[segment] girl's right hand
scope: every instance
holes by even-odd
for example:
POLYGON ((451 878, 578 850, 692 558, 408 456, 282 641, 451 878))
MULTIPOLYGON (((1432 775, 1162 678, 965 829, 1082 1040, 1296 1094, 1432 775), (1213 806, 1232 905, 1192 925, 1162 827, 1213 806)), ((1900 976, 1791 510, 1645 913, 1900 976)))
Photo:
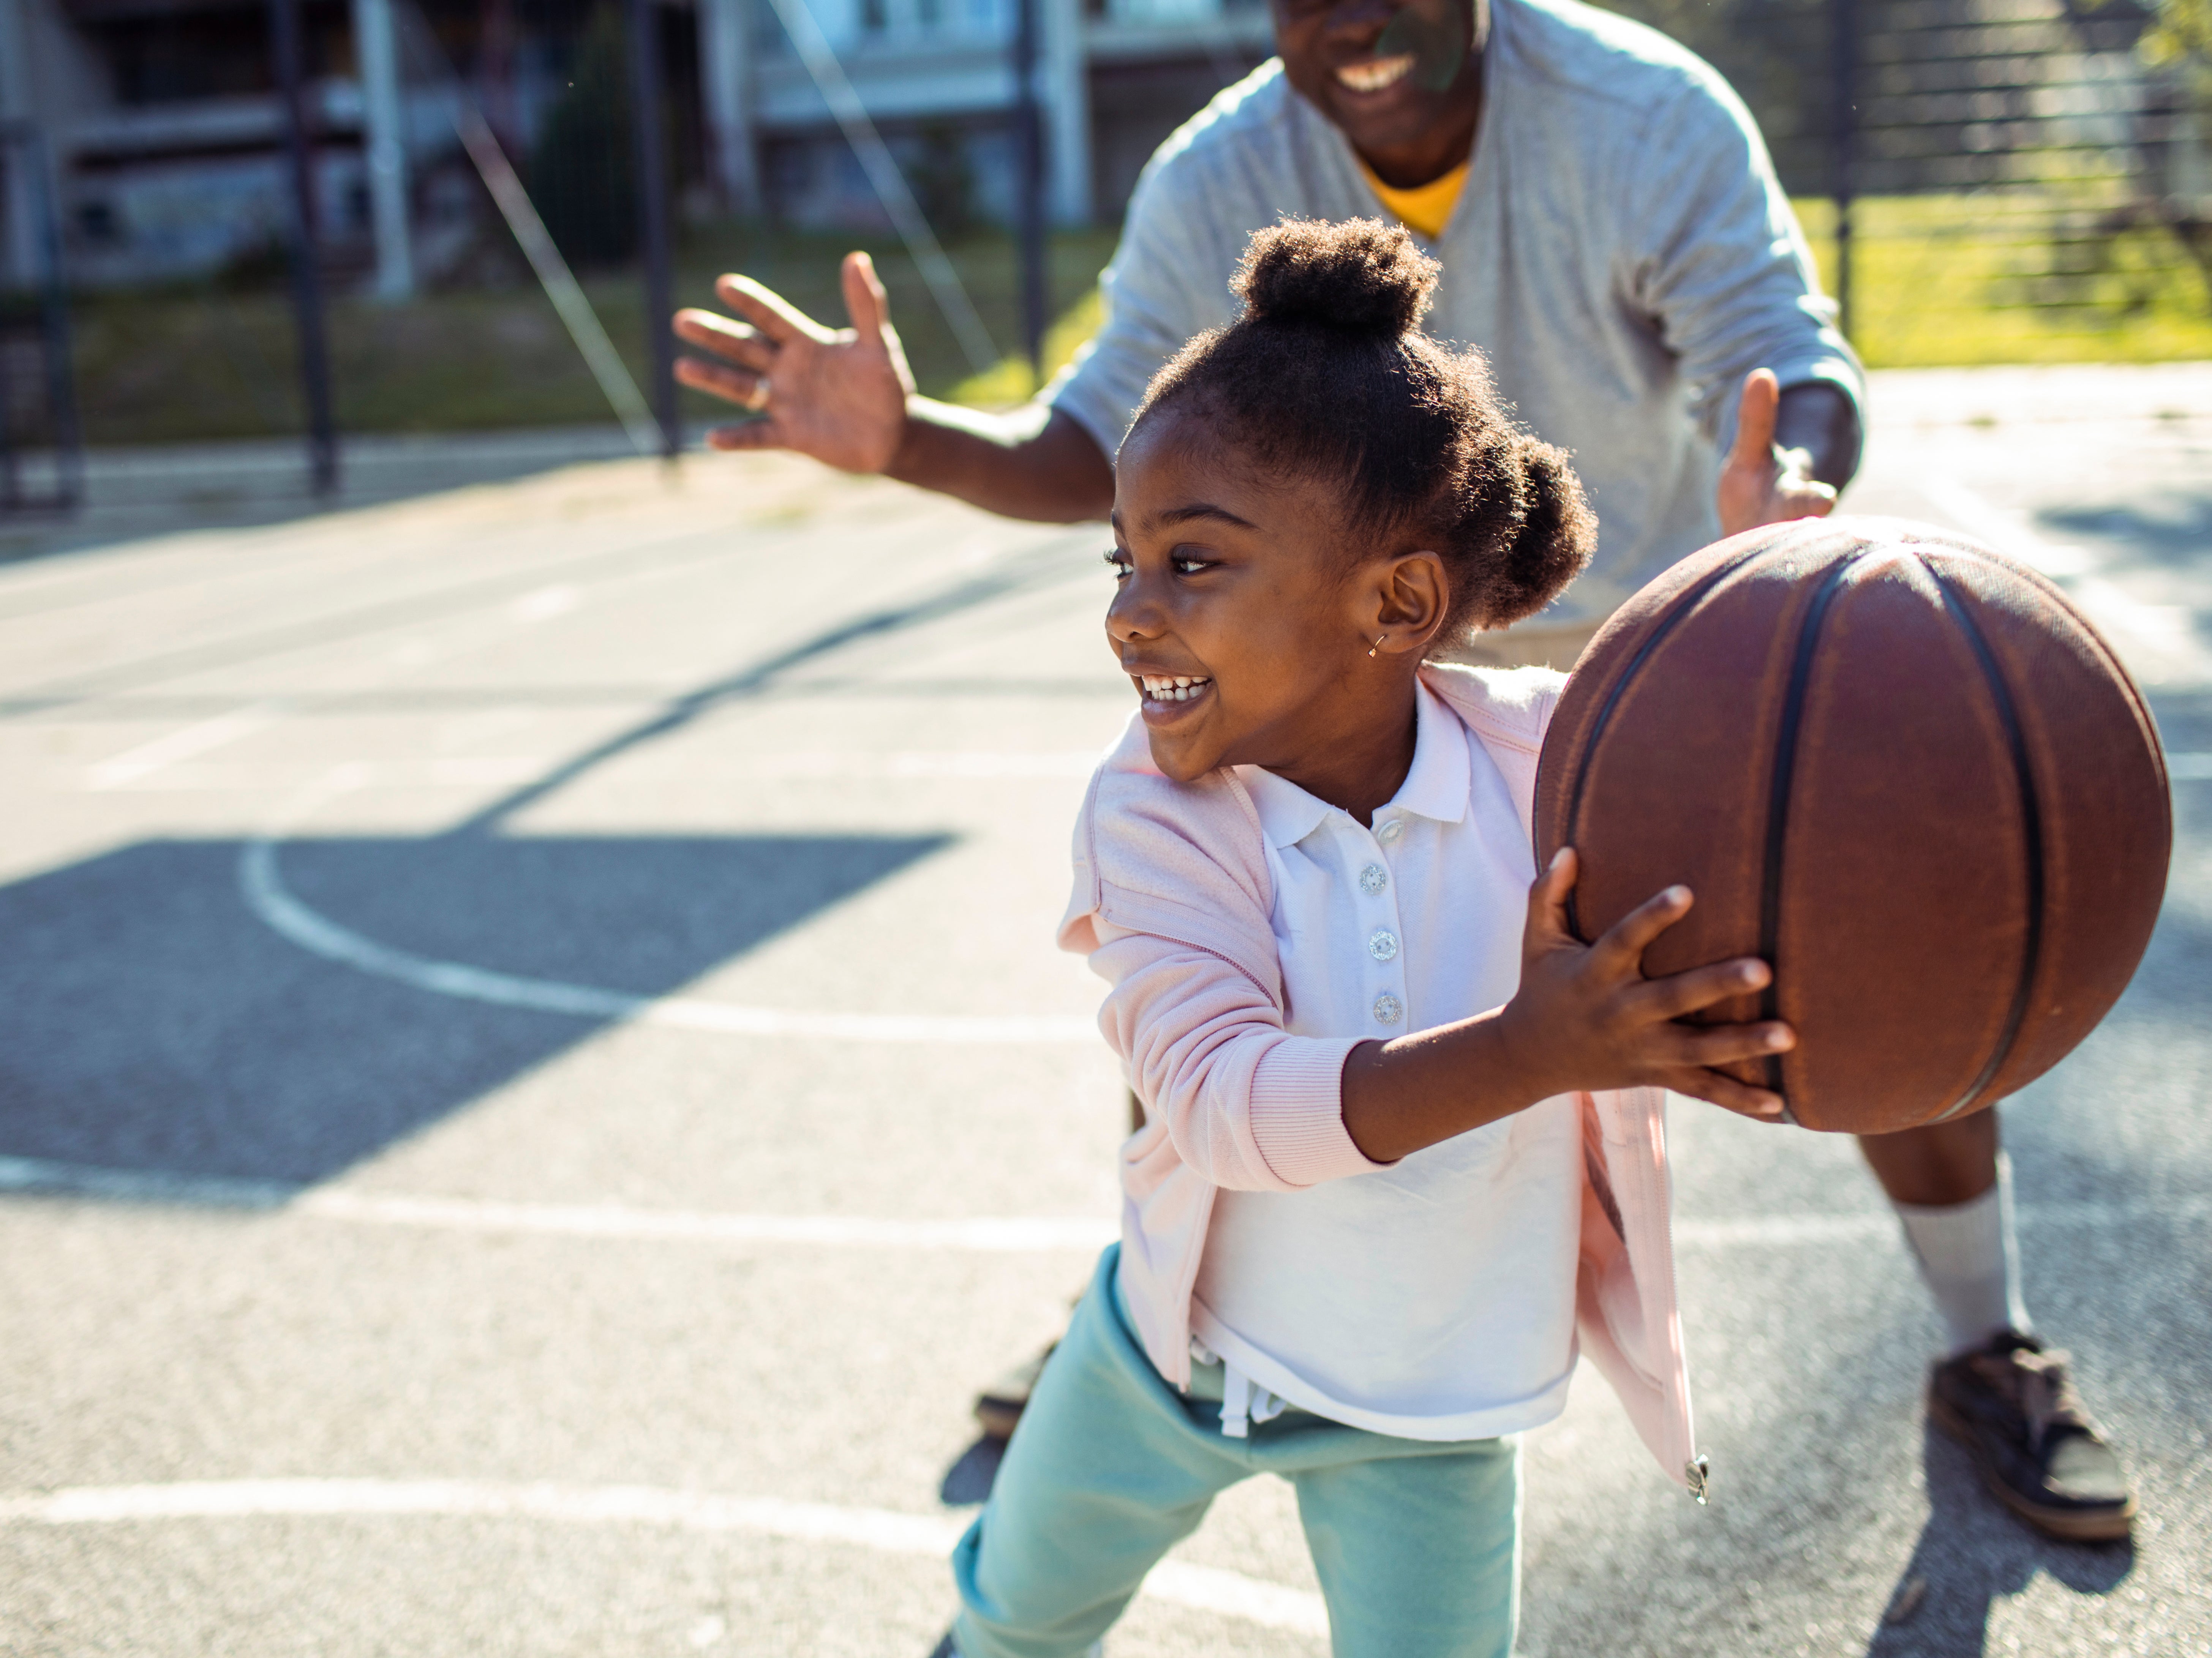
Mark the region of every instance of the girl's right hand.
POLYGON ((1500 1015, 1500 1035, 1532 1079, 1538 1097, 1573 1090, 1656 1086, 1705 1100, 1758 1121, 1783 1121, 1784 1100, 1771 1090, 1747 1084, 1713 1067, 1732 1061, 1767 1057, 1795 1047, 1795 1032, 1781 1021, 1693 1027, 1677 1023, 1682 1017, 1765 987, 1773 976, 1767 963, 1741 957, 1656 980, 1644 977, 1642 956, 1659 935, 1688 913, 1694 899, 1686 886, 1671 886, 1626 915, 1593 944, 1582 944, 1568 927, 1565 905, 1578 876, 1578 860, 1572 848, 1562 848, 1531 888, 1519 990, 1500 1015))

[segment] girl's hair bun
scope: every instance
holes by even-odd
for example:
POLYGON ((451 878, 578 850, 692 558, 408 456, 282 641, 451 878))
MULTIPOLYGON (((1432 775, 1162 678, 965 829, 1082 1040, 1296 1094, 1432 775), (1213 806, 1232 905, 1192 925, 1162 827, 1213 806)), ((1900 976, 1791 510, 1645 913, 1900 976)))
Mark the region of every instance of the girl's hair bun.
POLYGON ((1332 223, 1311 220, 1287 219, 1254 235, 1231 286, 1247 305, 1247 320, 1316 324, 1351 333, 1395 339, 1415 330, 1426 310, 1442 266, 1419 251, 1405 228, 1365 219, 1332 223))

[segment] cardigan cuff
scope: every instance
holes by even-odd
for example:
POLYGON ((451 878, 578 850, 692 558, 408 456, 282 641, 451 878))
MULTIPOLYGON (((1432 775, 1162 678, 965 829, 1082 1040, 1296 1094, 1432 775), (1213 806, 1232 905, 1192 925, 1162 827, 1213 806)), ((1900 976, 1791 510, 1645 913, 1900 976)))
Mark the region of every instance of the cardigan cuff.
POLYGON ((1342 1071, 1350 1052, 1361 1040, 1287 1037, 1266 1052, 1255 1069, 1250 1089, 1250 1125, 1255 1141, 1269 1170, 1287 1185, 1302 1187, 1384 1168, 1360 1153, 1342 1121, 1342 1071))

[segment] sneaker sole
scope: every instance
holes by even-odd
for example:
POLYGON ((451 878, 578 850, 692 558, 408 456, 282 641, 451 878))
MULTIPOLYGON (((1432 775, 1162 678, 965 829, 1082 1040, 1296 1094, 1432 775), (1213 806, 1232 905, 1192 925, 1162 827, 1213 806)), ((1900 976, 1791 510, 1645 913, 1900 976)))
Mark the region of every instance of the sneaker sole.
POLYGON ((2132 1493, 2120 1505, 2093 1510, 2055 1508, 2034 1503, 2005 1484, 1984 1460, 1971 1425, 1930 1388, 1926 1398, 1929 1418, 1968 1451, 1989 1490, 2019 1517, 2043 1533, 2064 1541, 2116 1541, 2129 1538, 2138 1505, 2132 1493))
POLYGON ((992 1396, 976 1399, 972 1408, 975 1419, 988 1436, 1003 1442, 1010 1441, 1021 1417, 1027 1400, 1015 1401, 992 1396))

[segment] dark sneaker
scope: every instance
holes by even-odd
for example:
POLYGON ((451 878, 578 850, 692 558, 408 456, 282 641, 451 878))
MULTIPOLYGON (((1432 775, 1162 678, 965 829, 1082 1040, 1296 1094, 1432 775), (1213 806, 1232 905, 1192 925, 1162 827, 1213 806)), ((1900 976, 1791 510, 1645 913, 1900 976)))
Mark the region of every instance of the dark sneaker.
POLYGON ((1010 1439, 1043 1367, 1056 1345, 1056 1341, 1006 1372, 993 1385, 977 1396, 973 1406, 975 1419, 988 1436, 1003 1442, 1010 1439))
POLYGON ((1982 1347, 1934 1366, 1929 1381, 1929 1410, 1931 1419, 1968 1448, 1993 1492, 2026 1521, 2052 1537, 2077 1541, 2114 1540, 2128 1537, 2137 1505, 2115 1452, 2082 1404, 2068 1371, 2069 1354, 2045 1348, 2033 1337, 2007 1330, 1982 1347))
MULTIPOLYGON (((948 1630, 932 1655, 932 1658, 963 1658, 955 1642, 952 1631, 948 1630)), ((1085 1658, 1103 1658, 1103 1642, 1095 1643, 1086 1650, 1085 1658)))

